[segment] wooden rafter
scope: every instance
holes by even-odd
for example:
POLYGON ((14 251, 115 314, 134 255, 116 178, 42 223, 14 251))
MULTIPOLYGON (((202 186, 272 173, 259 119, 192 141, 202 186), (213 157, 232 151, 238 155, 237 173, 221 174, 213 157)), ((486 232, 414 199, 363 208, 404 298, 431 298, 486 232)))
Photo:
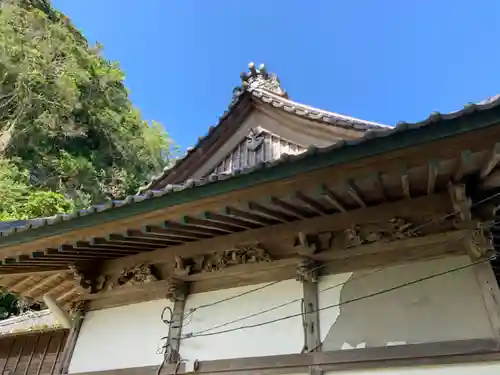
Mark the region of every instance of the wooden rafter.
POLYGON ((326 210, 323 206, 304 194, 299 192, 298 191, 295 195, 295 199, 296 198, 317 215, 324 215, 328 212, 326 210))
POLYGON ((202 219, 212 221, 216 223, 228 224, 234 227, 242 229, 254 229, 260 226, 257 224, 236 218, 230 217, 215 213, 209 212, 203 212, 200 216, 202 219))
POLYGON ((409 174, 406 168, 403 168, 400 177, 403 194, 407 199, 411 199, 413 197, 411 196, 410 179, 409 174))
POLYGON ((357 190, 353 182, 349 180, 346 184, 346 188, 347 192, 356 202, 359 206, 363 208, 367 207, 367 205, 366 204, 357 190))
POLYGON ((282 210, 286 213, 294 216, 300 219, 303 219, 307 217, 307 215, 304 211, 297 207, 283 200, 276 197, 270 197, 269 199, 269 203, 277 207, 282 210))
POLYGON ((347 210, 344 206, 335 195, 326 185, 322 184, 320 187, 320 194, 326 198, 334 208, 335 208, 340 212, 346 212, 347 210))
POLYGON ((460 159, 457 166, 453 179, 454 182, 459 182, 464 177, 468 170, 470 165, 471 161, 472 152, 469 150, 463 150, 460 155, 460 159))
POLYGON ((23 292, 24 295, 29 297, 33 297, 36 293, 41 293, 43 294, 49 286, 58 280, 63 279, 67 275, 56 274, 45 278, 41 281, 23 292))
POLYGON ((439 174, 439 164, 435 161, 433 160, 429 162, 428 167, 427 191, 427 194, 433 194, 435 190, 436 181, 439 174))
POLYGON ((207 254, 226 247, 234 246, 239 243, 253 242, 257 239, 261 241, 292 237, 300 232, 311 233, 345 228, 348 223, 360 223, 372 221, 388 220, 396 216, 404 216, 411 215, 416 212, 441 214, 451 212, 450 201, 446 195, 436 194, 407 201, 391 202, 347 212, 328 215, 287 223, 278 224, 266 227, 197 241, 177 246, 168 247, 168 251, 160 249, 141 254, 103 262, 103 270, 115 270, 145 262, 154 262, 171 261, 174 254, 179 254, 185 256, 190 256, 203 253, 207 254))

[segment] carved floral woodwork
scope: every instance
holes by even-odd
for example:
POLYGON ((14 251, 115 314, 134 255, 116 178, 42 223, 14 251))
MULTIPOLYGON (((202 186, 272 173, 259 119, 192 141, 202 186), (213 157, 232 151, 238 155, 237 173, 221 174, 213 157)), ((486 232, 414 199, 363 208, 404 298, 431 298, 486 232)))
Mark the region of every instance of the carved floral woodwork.
POLYGON ((471 230, 470 234, 466 240, 467 249, 468 249, 470 257, 474 260, 476 260, 486 256, 494 250, 493 238, 491 233, 489 229, 485 224, 479 223, 476 229, 471 230))
POLYGON ((82 293, 94 293, 101 292, 123 287, 134 285, 150 283, 158 280, 156 276, 154 275, 152 266, 148 265, 140 265, 125 269, 116 274, 108 275, 101 275, 96 277, 88 270, 82 269, 72 265, 70 268, 73 272, 75 281, 82 293))
POLYGON ((158 281, 158 278, 154 275, 152 266, 148 265, 138 265, 131 268, 124 269, 119 273, 115 275, 102 275, 96 278, 95 292, 100 292, 125 287, 136 285, 145 284, 158 281))
POLYGON ((186 258, 179 256, 174 257, 176 262, 174 271, 176 275, 180 277, 196 273, 218 271, 235 265, 259 263, 273 261, 270 255, 265 249, 259 245, 247 245, 207 255, 202 255, 186 258))
POLYGON ((384 242, 389 242, 401 239, 420 236, 420 233, 414 229, 414 224, 403 218, 396 217, 391 219, 387 222, 362 225, 354 225, 343 232, 343 235, 335 235, 335 240, 340 238, 343 243, 343 247, 347 248, 360 245, 383 241, 384 242))

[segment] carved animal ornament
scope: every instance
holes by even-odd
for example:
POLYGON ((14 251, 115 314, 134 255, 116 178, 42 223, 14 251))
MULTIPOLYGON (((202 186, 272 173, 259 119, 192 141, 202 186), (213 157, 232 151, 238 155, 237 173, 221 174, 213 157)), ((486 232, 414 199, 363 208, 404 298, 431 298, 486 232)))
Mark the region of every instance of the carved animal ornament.
POLYGON ((74 275, 75 281, 84 293, 95 293, 128 286, 153 282, 158 280, 156 276, 154 275, 152 266, 146 265, 139 265, 131 268, 125 269, 114 275, 102 275, 95 278, 92 277, 83 270, 79 269, 76 267, 70 267, 74 275))
POLYGON ((272 261, 271 257, 265 249, 258 245, 250 245, 215 253, 208 255, 202 255, 190 258, 184 258, 180 256, 176 256, 175 274, 178 276, 183 276, 195 273, 218 271, 235 265, 268 262, 272 261))
POLYGON ((414 224, 405 219, 400 217, 390 219, 388 222, 363 225, 355 225, 343 231, 343 233, 338 233, 334 234, 335 242, 342 247, 348 248, 350 247, 377 242, 389 242, 401 239, 420 236, 420 233, 416 230, 414 230, 414 224), (339 239, 341 243, 339 244, 339 239))

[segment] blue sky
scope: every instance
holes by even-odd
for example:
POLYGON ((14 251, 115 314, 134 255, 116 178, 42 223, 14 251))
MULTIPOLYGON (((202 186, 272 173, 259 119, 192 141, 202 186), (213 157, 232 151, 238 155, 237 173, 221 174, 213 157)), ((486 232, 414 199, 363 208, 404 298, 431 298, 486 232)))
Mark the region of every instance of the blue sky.
POLYGON ((480 100, 500 92, 500 29, 498 21, 500 1, 430 0, 409 1, 395 0, 278 0, 255 2, 235 0, 147 0, 137 2, 112 0, 53 0, 53 6, 66 14, 91 42, 98 41, 103 44, 105 57, 119 62, 125 73, 132 101, 141 111, 144 118, 161 122, 172 138, 183 148, 191 145, 215 123, 230 101, 232 88, 239 83, 239 73, 246 69, 248 62, 265 63, 269 71, 277 73, 283 86, 294 100, 331 111, 392 125, 401 120, 418 121, 433 111, 446 112, 461 108, 465 103, 480 100))

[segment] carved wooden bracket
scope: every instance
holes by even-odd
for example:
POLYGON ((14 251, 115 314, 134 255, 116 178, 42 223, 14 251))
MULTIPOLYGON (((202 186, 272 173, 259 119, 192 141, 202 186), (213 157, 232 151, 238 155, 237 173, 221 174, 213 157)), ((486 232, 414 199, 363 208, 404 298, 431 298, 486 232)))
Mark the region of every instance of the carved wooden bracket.
POLYGON ((296 251, 299 255, 308 256, 312 255, 320 251, 327 250, 331 247, 333 234, 330 232, 324 232, 316 234, 307 234, 300 231, 295 240, 294 246, 296 251))
POLYGON ((201 255, 187 258, 187 257, 176 256, 175 258, 176 262, 174 272, 177 277, 181 277, 197 273, 218 271, 235 265, 268 262, 273 261, 270 255, 260 244, 253 244, 255 245, 242 246, 232 249, 214 253, 210 255, 201 255))
POLYGON ((458 213, 460 218, 460 221, 465 222, 469 222, 472 220, 471 209, 472 204, 471 199, 467 196, 466 192, 466 188, 465 184, 453 184, 449 183, 448 189, 450 197, 454 211, 458 213))
POLYGON ((69 308, 69 312, 71 316, 75 316, 76 314, 80 312, 84 312, 85 308, 86 301, 80 300, 76 300, 71 304, 69 308))
POLYGON ((296 280, 302 282, 311 282, 315 283, 318 281, 319 273, 319 263, 312 259, 307 257, 303 257, 300 261, 297 267, 296 280))
POLYGON ((185 300, 189 292, 189 284, 181 280, 177 279, 171 279, 169 283, 168 289, 166 294, 166 298, 173 302, 185 300))
POLYGON ((158 281, 158 279, 154 273, 154 268, 150 265, 137 265, 137 266, 125 269, 114 275, 102 275, 96 278, 94 293, 108 291, 114 289, 131 286, 133 285, 144 284, 158 281))
POLYGON ((479 222, 476 229, 470 231, 470 235, 466 239, 466 246, 470 257, 474 261, 485 257, 490 255, 494 250, 493 237, 489 229, 488 225, 479 222))
POLYGON ((87 269, 75 266, 71 266, 69 267, 73 274, 76 285, 79 290, 81 294, 89 293, 93 293, 93 288, 95 277, 95 275, 87 269))

